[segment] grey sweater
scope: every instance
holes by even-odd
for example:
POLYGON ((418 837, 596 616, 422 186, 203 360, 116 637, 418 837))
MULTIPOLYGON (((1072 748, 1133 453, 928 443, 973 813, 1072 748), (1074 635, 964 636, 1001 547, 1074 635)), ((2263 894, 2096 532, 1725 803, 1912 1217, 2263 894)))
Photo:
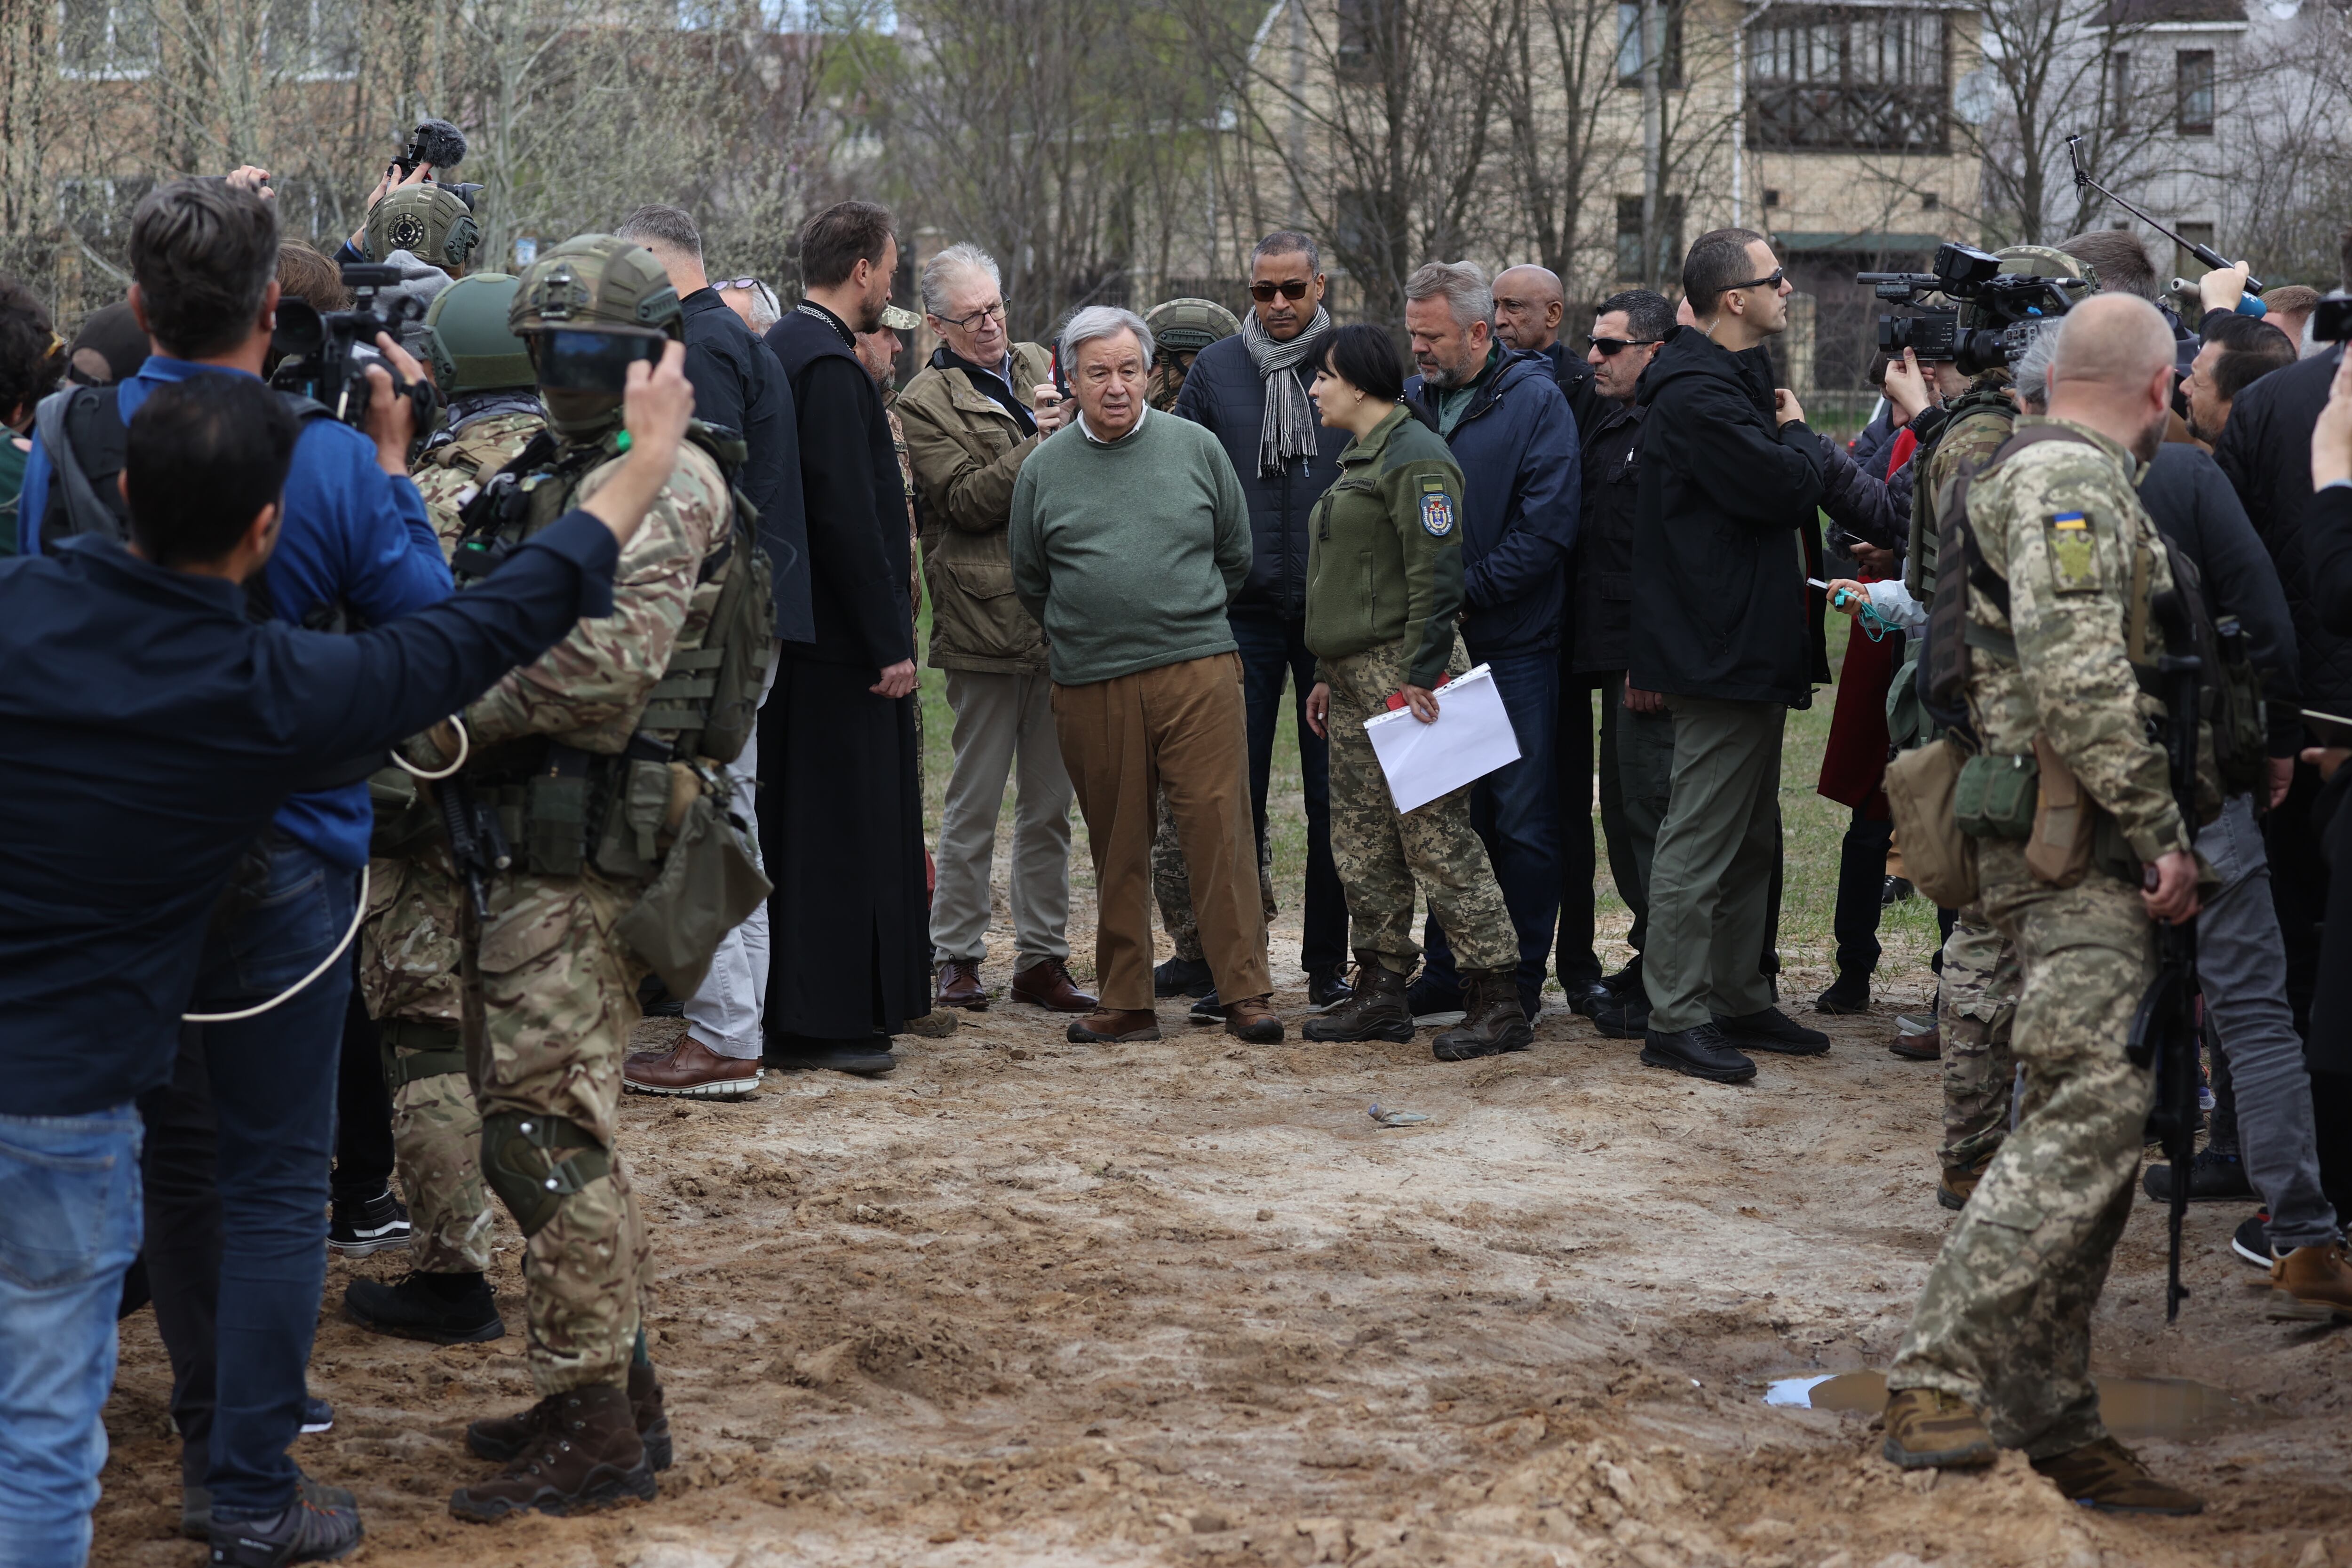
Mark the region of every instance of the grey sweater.
POLYGON ((1040 445, 1023 464, 1011 503, 1009 545, 1014 590, 1046 634, 1052 679, 1061 685, 1087 684, 1237 649, 1224 614, 1250 571, 1252 546, 1245 496, 1217 437, 1198 425, 1149 411, 1138 426, 1115 443, 1096 442, 1074 422, 1040 445))

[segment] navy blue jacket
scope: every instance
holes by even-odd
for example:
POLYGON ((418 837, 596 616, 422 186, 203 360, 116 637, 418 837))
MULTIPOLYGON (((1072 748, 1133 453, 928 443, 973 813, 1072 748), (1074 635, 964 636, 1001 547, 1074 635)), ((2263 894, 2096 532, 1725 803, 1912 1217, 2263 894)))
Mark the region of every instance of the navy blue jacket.
POLYGON ((78 537, 58 553, 0 560, 0 1115, 74 1117, 118 1108, 167 1080, 212 908, 243 850, 259 835, 299 777, 382 749, 461 709, 512 667, 531 661, 586 616, 609 615, 615 546, 608 529, 577 512, 542 531, 481 587, 355 637, 248 621, 237 584, 157 568, 102 537, 78 537))
MULTIPOLYGON (((367 624, 382 624, 439 601, 453 593, 452 579, 420 494, 409 479, 387 477, 378 466, 373 440, 332 418, 315 417, 304 421, 283 493, 283 526, 265 574, 271 601, 280 619, 298 626, 311 610, 342 601, 367 624)), ((355 871, 365 863, 374 817, 364 783, 289 797, 279 810, 278 824, 294 839, 335 865, 355 871)), ((204 375, 245 375, 240 371, 155 354, 117 389, 117 407, 126 426, 154 388, 204 375)), ((52 473, 49 457, 37 437, 27 461, 19 517, 21 553, 38 554, 40 524, 52 473)))
MULTIPOLYGON (((1200 350, 1180 393, 1174 414, 1209 428, 1221 441, 1246 497, 1254 544, 1250 572, 1230 609, 1269 611, 1286 618, 1304 620, 1310 515, 1318 499, 1338 476, 1337 458, 1352 438, 1345 429, 1318 425, 1317 455, 1289 462, 1282 473, 1260 475, 1259 458, 1265 404, 1264 382, 1243 338, 1235 334, 1200 350)), ((1292 370, 1303 388, 1312 384, 1316 367, 1308 363, 1292 370)))
POLYGON ((775 635, 786 643, 814 641, 797 425, 791 386, 776 356, 709 286, 685 296, 680 302, 687 376, 696 394, 695 416, 738 432, 745 440, 748 458, 735 482, 758 513, 758 536, 772 563, 776 612, 775 635))
MULTIPOLYGON (((1575 419, 1556 383, 1554 365, 1543 353, 1502 350, 1502 359, 1480 383, 1448 442, 1465 476, 1463 635, 1472 656, 1481 661, 1559 647, 1566 613, 1568 565, 1580 522, 1581 454, 1575 419)), ((1433 429, 1438 426, 1436 397, 1417 375, 1406 383, 1406 396, 1433 429)))

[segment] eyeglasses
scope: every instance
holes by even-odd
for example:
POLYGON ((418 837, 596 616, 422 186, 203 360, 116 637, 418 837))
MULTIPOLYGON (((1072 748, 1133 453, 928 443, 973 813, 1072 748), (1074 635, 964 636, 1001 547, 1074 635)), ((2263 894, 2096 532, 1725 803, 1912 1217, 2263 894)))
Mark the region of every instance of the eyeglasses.
POLYGON ((1251 283, 1249 290, 1251 297, 1259 303, 1271 303, 1278 295, 1291 301, 1302 300, 1311 286, 1310 281, 1294 279, 1279 282, 1263 281, 1251 283))
POLYGON ((1785 268, 1776 268, 1769 276, 1728 286, 1727 291, 1760 288, 1777 288, 1785 279, 1785 268))
POLYGON ((1583 340, 1605 357, 1611 357, 1628 348, 1652 345, 1664 340, 1623 340, 1596 337, 1589 335, 1583 340))
POLYGON ((1005 319, 1008 302, 1001 299, 990 305, 961 318, 937 316, 935 319, 960 331, 975 331, 980 323, 992 320, 1001 323, 1005 319))
POLYGON ((760 285, 760 279, 750 277, 715 281, 709 286, 719 290, 752 291, 760 285))

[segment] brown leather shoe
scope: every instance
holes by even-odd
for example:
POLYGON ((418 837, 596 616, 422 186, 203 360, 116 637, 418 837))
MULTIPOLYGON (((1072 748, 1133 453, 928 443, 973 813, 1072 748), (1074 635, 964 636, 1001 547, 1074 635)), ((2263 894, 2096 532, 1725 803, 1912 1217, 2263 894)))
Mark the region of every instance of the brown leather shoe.
POLYGON ((1278 1043, 1284 1038, 1284 1025, 1271 1007, 1269 995, 1261 995, 1229 1003, 1223 1008, 1225 1032, 1249 1043, 1278 1043))
POLYGON ((1939 1205, 1957 1212, 1964 1208, 1989 1169, 1993 1156, 1986 1155, 1969 1166, 1944 1168, 1936 1191, 1939 1205))
POLYGON ((1924 1033, 1910 1033, 1899 1028, 1889 1043, 1890 1053, 1899 1058, 1915 1061, 1933 1061, 1940 1058, 1940 1029, 1931 1029, 1924 1033))
POLYGON ((1162 1038, 1156 1013, 1149 1009, 1129 1010, 1098 1009, 1085 1018, 1070 1024, 1066 1036, 1072 1043, 1125 1043, 1159 1040, 1162 1038))
POLYGON ((637 1053, 624 1060, 624 1087, 632 1091, 666 1096, 735 1100, 751 1098, 760 1086, 761 1064, 756 1058, 748 1060, 720 1057, 688 1032, 668 1051, 637 1053))
POLYGON ((2056 1456, 2032 1460, 2032 1468, 2053 1482, 2068 1500, 2102 1511, 2172 1516, 2200 1514, 2204 1502, 2193 1494, 2155 1479, 2131 1451, 2109 1436, 2056 1456))
POLYGON ((2270 1272, 2274 1299, 2272 1317, 2320 1321, 2352 1316, 2352 1263, 2342 1242, 2294 1248, 2274 1259, 2270 1272))
POLYGON ((1011 999, 1057 1012, 1085 1014, 1093 1012, 1100 1005, 1097 997, 1078 990, 1071 979, 1065 960, 1046 958, 1013 975, 1011 999))
POLYGON ((938 1005, 980 1011, 986 1010, 990 1003, 990 994, 981 983, 978 959, 950 959, 940 966, 935 1001, 938 1005))
POLYGON ((658 1488, 637 1428, 628 1394, 621 1388, 595 1384, 552 1395, 542 1401, 535 1433, 498 1478, 458 1489, 451 1498, 448 1509, 457 1519, 490 1523, 516 1513, 537 1510, 560 1516, 605 1507, 632 1499, 651 1500, 658 1488))

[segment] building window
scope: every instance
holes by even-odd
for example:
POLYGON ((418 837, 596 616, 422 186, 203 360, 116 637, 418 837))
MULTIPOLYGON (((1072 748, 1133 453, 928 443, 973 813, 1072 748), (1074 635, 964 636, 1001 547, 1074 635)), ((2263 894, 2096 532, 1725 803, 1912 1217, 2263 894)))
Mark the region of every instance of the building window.
POLYGON ((66 224, 86 239, 98 243, 127 236, 131 210, 154 187, 153 178, 146 176, 64 178, 59 184, 59 210, 66 224))
POLYGON ((2177 52, 2176 57, 2176 129, 2180 135, 2210 135, 2213 132, 2215 110, 2214 55, 2210 49, 2177 52))
POLYGON ((1615 267, 1619 281, 1648 283, 1653 277, 1663 281, 1677 277, 1685 248, 1682 239, 1684 200, 1680 195, 1661 195, 1656 242, 1656 268, 1654 274, 1643 268, 1642 239, 1643 197, 1636 195, 1619 195, 1616 204, 1615 267))
MULTIPOLYGON (((1645 44, 1642 31, 1642 5, 1636 0, 1619 0, 1617 6, 1617 66, 1620 86, 1638 88, 1641 84, 1645 44)), ((1679 89, 1683 84, 1683 5, 1679 0, 1657 0, 1664 16, 1664 43, 1661 73, 1662 86, 1679 89)))
POLYGON ((1935 211, 1940 208, 1939 193, 1923 191, 1920 195, 1920 204, 1923 211, 1935 211))
POLYGON ((360 22, 356 0, 270 0, 265 17, 262 54, 268 68, 282 75, 348 79, 357 72, 360 22))
POLYGON ((2115 51, 2110 54, 2107 79, 2109 121, 2111 131, 2117 135, 2128 133, 2130 127, 2131 71, 2130 68, 2131 57, 2128 51, 2115 51))
POLYGON ((62 0, 59 8, 59 55, 61 66, 71 74, 106 76, 144 74, 158 63, 155 24, 149 0, 62 0))
POLYGON ((1944 151, 1948 140, 1949 59, 1944 13, 1926 10, 1828 7, 1769 11, 1750 36, 1748 142, 1753 147, 1815 150, 1944 151))
POLYGON ((1765 187, 1762 194, 1762 204, 1767 209, 1779 207, 1781 202, 1781 193, 1778 188, 1765 187))
POLYGON ((2189 244, 2201 245, 2210 249, 2213 246, 2217 226, 2210 222, 2181 222, 2174 226, 2181 241, 2188 243, 2175 245, 2174 276, 2192 280, 2201 277, 2210 269, 2189 247, 2189 244))

